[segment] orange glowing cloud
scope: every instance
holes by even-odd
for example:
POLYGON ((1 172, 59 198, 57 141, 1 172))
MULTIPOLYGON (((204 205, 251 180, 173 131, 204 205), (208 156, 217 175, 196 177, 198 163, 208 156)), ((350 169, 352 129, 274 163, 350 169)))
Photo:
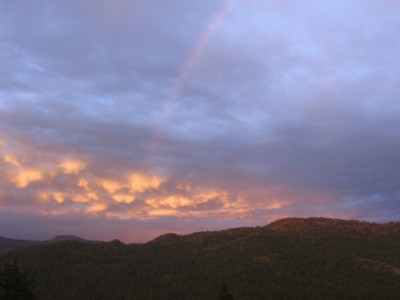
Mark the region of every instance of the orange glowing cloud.
POLYGON ((78 181, 78 186, 83 188, 86 189, 84 190, 89 189, 89 184, 88 180, 84 178, 80 178, 78 181))
POLYGON ((228 198, 228 193, 225 191, 216 190, 214 191, 204 192, 197 195, 198 202, 203 202, 211 200, 209 199, 213 199, 217 198, 226 202, 228 198))
POLYGON ((8 164, 16 166, 20 166, 21 164, 18 159, 14 156, 10 154, 7 154, 3 156, 3 158, 4 162, 8 163, 8 164))
POLYGON ((159 200, 150 199, 145 202, 155 208, 163 207, 168 206, 166 207, 176 208, 186 206, 188 206, 195 202, 195 199, 191 199, 187 197, 180 196, 176 196, 172 195, 174 196, 168 196, 159 200))
POLYGON ((76 195, 72 195, 72 201, 76 203, 86 203, 90 201, 90 199, 84 195, 78 194, 74 194, 76 195))
POLYGON ((160 216, 173 215, 177 216, 194 215, 202 215, 210 213, 229 212, 233 213, 237 211, 241 213, 247 211, 243 202, 238 203, 239 199, 229 199, 228 193, 225 191, 216 189, 212 189, 208 191, 204 189, 194 189, 190 188, 191 193, 184 195, 170 195, 152 198, 146 200, 147 210, 147 214, 150 216, 160 216))
POLYGON ((89 199, 93 200, 97 200, 99 199, 98 195, 94 192, 92 191, 90 191, 86 193, 86 197, 89 199))
POLYGON ((17 188, 25 188, 32 182, 36 182, 41 181, 44 179, 44 175, 42 171, 38 170, 24 170, 19 173, 16 177, 12 179, 12 181, 17 188))
POLYGON ((96 201, 100 199, 99 198, 97 194, 93 191, 88 191, 84 193, 82 193, 76 192, 72 190, 66 192, 58 190, 56 190, 50 191, 52 190, 46 192, 42 191, 38 193, 38 199, 42 201, 43 203, 51 201, 53 201, 59 204, 63 204, 68 199, 75 203, 88 203, 92 201, 96 201))
POLYGON ((130 183, 130 191, 133 193, 141 193, 149 189, 156 189, 160 187, 161 185, 165 180, 164 179, 160 177, 147 175, 136 173, 132 175, 131 175, 129 179, 130 183))
POLYGON ((101 183, 101 184, 105 190, 106 189, 109 193, 114 193, 119 190, 123 188, 124 186, 124 184, 116 181, 107 180, 103 180, 101 183))
POLYGON ((65 199, 65 194, 61 192, 53 192, 53 196, 54 200, 58 203, 63 203, 65 199))
POLYGON ((117 202, 120 203, 128 203, 126 204, 133 203, 135 200, 135 196, 128 194, 116 194, 111 197, 117 202))
MULTIPOLYGON (((40 208, 47 214, 58 215, 66 215, 74 213, 83 213, 101 215, 107 218, 123 219, 136 218, 146 219, 167 216, 185 217, 192 216, 240 216, 244 215, 249 211, 248 202, 230 195, 228 191, 217 187, 190 183, 192 182, 175 182, 167 175, 161 176, 136 170, 126 173, 123 180, 98 174, 88 166, 80 159, 67 160, 55 162, 43 155, 43 161, 33 161, 28 155, 22 156, 27 158, 23 160, 12 152, 4 152, 0 154, 4 163, 5 171, 10 181, 19 189, 30 187, 37 200, 41 202, 40 208), (46 185, 29 186, 35 182, 44 181, 46 178, 46 185), (67 174, 76 176, 63 176, 67 174)), ((278 204, 273 203, 270 208, 278 208, 278 204)))
POLYGON ((83 162, 79 161, 66 161, 58 165, 58 168, 65 174, 78 174, 85 168, 85 164, 83 162))
POLYGON ((98 195, 94 192, 88 192, 83 194, 77 193, 73 194, 70 196, 73 202, 78 203, 86 203, 91 201, 92 200, 97 200, 99 199, 98 195))
POLYGON ((100 212, 106 210, 108 206, 106 204, 102 203, 94 203, 86 209, 86 212, 91 213, 95 213, 100 212))
POLYGON ((273 203, 272 203, 265 208, 265 209, 272 210, 280 209, 284 206, 288 204, 284 202, 275 202, 273 203))

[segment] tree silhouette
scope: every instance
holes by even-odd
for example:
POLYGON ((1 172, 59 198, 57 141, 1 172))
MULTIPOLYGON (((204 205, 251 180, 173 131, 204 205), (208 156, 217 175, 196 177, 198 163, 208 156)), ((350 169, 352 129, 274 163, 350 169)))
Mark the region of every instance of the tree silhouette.
POLYGON ((234 300, 232 296, 229 292, 227 288, 226 284, 224 284, 220 291, 219 300, 234 300))
POLYGON ((21 272, 16 261, 5 264, 3 269, 0 273, 0 300, 36 300, 37 298, 34 292, 34 284, 33 280, 28 277, 26 273, 21 272))

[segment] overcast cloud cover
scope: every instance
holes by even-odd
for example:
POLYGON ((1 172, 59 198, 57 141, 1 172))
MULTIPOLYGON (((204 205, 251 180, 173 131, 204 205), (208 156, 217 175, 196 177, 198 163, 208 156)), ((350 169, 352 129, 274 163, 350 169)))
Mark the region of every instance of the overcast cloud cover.
POLYGON ((400 2, 393 0, 281 1, 275 0, 114 0, 59 0, 0 0, 0 236, 47 239, 56 234, 76 234, 88 238, 107 239, 119 238, 127 242, 144 241, 166 232, 187 232, 264 224, 284 216, 322 216, 379 221, 400 221, 400 30, 400 2))

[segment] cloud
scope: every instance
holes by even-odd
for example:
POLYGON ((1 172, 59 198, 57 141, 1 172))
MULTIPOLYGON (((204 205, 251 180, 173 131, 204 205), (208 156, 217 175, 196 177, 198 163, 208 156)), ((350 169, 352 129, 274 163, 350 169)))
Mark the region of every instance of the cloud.
POLYGON ((139 193, 143 192, 148 189, 155 189, 159 188, 163 181, 163 179, 156 176, 146 176, 142 174, 134 174, 129 177, 130 187, 130 191, 133 193, 139 193))
POLYGON ((17 158, 12 155, 7 155, 7 154, 3 156, 3 159, 6 163, 11 164, 15 166, 20 166, 21 164, 18 160, 17 158))
POLYGON ((101 184, 109 193, 113 193, 124 187, 124 183, 116 182, 117 181, 103 180, 101 184))
POLYGON ((39 181, 43 180, 43 173, 39 170, 23 170, 17 174, 15 178, 12 179, 12 181, 18 189, 19 188, 26 188, 30 183, 39 181))
MULTIPOLYGON (((34 154, 26 151, 23 155, 24 159, 16 165, 11 158, 15 156, 9 154, 3 164, 4 174, 12 174, 8 177, 1 180, 4 186, 11 183, 19 189, 7 189, 8 198, 19 200, 20 202, 8 201, 8 204, 16 208, 26 205, 39 206, 42 213, 46 215, 60 216, 78 212, 100 216, 106 219, 110 218, 123 220, 131 218, 144 219, 170 215, 185 217, 211 214, 223 216, 227 213, 234 215, 240 213, 234 206, 235 196, 209 183, 199 183, 195 185, 191 183, 179 181, 170 174, 157 175, 149 171, 142 171, 132 165, 132 169, 123 168, 116 160, 114 168, 120 173, 117 180, 110 180, 111 175, 107 171, 106 167, 110 161, 92 163, 88 164, 74 152, 75 160, 62 160, 57 156, 58 150, 33 146, 30 142, 24 141, 25 146, 21 147, 20 142, 14 140, 13 144, 18 145, 19 151, 28 145, 36 150, 34 154), (29 193, 29 199, 25 198, 27 194, 19 192, 21 189, 29 193)), ((5 151, 12 153, 13 149, 8 147, 5 151)), ((73 153, 64 153, 66 157, 73 153)), ((91 161, 98 159, 94 155, 91 161)))
POLYGON ((197 3, 175 0, 171 2, 159 1, 117 1, 111 5, 105 2, 47 1, 41 5, 0 1, 1 36, 0 75, 0 209, 31 210, 53 222, 55 217, 71 221, 70 216, 113 225, 143 222, 153 233, 170 221, 201 228, 200 222, 212 222, 218 228, 218 218, 229 224, 261 224, 281 216, 321 215, 372 220, 395 220, 400 217, 397 203, 400 144, 398 140, 400 124, 398 77, 400 8, 396 3, 369 1, 339 1, 328 3, 312 0, 299 3, 276 1, 204 1, 197 3))
POLYGON ((65 161, 58 165, 58 168, 65 174, 78 174, 84 169, 85 165, 83 162, 77 161, 65 161))
POLYGON ((127 203, 127 204, 131 203, 135 201, 135 196, 131 194, 115 194, 113 195, 112 196, 113 200, 114 200, 119 203, 127 203))

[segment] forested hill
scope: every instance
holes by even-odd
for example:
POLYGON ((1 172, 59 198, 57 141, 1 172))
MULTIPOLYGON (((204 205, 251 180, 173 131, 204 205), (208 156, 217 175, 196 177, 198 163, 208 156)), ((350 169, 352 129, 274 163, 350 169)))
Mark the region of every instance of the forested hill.
POLYGON ((374 224, 356 221, 347 221, 323 218, 289 218, 274 222, 264 227, 231 229, 217 232, 203 232, 182 236, 171 234, 161 236, 145 244, 126 245, 116 240, 108 243, 86 243, 71 241, 30 246, 0 256, 0 264, 17 259, 21 269, 28 271, 37 282, 37 291, 43 300, 78 299, 141 299, 145 300, 160 299, 188 300, 193 299, 218 299, 223 284, 235 300, 266 299, 400 299, 400 223, 374 224))

